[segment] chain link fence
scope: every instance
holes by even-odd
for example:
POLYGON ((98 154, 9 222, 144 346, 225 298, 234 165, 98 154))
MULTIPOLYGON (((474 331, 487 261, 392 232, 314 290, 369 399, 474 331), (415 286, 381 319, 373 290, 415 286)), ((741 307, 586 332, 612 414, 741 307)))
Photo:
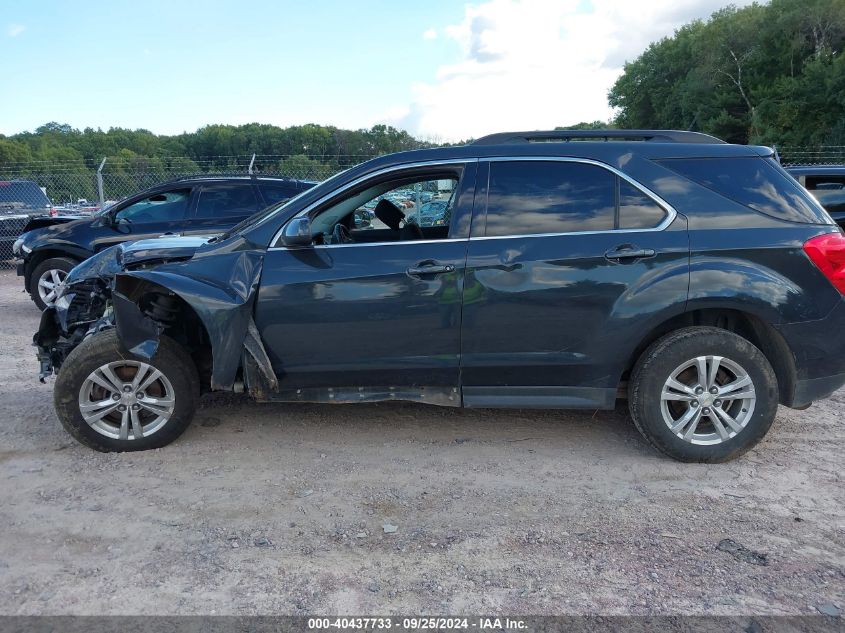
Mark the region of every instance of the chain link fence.
MULTIPOLYGON (((181 178, 200 175, 242 176, 247 175, 285 177, 318 182, 372 157, 368 155, 343 155, 315 158, 302 155, 247 155, 243 156, 213 156, 197 161, 182 157, 130 158, 110 157, 97 164, 86 164, 78 161, 7 164, 0 166, 0 268, 13 265, 12 245, 32 217, 61 214, 88 215, 154 185, 181 178)), ((822 165, 845 164, 845 146, 825 146, 821 147, 776 147, 783 165, 822 165)))
POLYGON ((845 146, 824 146, 822 147, 776 147, 781 163, 785 166, 810 165, 845 165, 845 146))

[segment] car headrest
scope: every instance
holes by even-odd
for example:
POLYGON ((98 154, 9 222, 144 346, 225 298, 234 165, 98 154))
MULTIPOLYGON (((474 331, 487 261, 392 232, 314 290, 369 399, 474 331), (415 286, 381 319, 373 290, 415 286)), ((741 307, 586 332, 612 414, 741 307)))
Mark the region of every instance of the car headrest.
POLYGON ((386 199, 382 199, 377 204, 374 210, 375 216, 392 230, 399 230, 401 221, 405 218, 405 214, 393 203, 386 199))

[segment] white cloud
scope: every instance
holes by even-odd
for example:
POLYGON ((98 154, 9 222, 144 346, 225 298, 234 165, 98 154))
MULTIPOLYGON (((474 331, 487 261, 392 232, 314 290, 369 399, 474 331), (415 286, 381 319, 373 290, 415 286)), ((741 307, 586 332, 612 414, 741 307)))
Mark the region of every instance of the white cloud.
POLYGON ((20 24, 10 24, 7 29, 7 33, 9 37, 16 37, 25 31, 26 27, 20 24))
MULTIPOLYGON (((399 114, 396 109, 384 115, 388 122, 422 136, 458 140, 503 130, 540 129, 608 118, 613 114, 607 103, 607 92, 621 72, 625 61, 635 58, 653 41, 672 34, 674 30, 695 18, 704 18, 726 4, 726 0, 650 0, 646 3, 627 0, 594 0, 590 5, 581 0, 492 0, 482 4, 466 6, 463 22, 439 30, 461 46, 461 59, 438 69, 435 82, 413 84, 414 101, 399 114)), ((747 4, 749 0, 741 0, 735 4, 747 4)))
POLYGON ((437 30, 433 28, 430 28, 423 32, 423 39, 428 40, 433 40, 437 38, 438 36, 437 30))

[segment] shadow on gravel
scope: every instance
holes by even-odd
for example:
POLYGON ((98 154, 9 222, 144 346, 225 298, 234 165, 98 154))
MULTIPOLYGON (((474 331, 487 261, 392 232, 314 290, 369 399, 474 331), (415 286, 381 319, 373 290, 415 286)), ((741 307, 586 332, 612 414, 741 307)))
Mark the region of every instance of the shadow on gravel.
POLYGON ((196 441, 195 433, 201 434, 211 442, 216 433, 238 432, 245 442, 254 433, 270 434, 277 441, 292 435, 312 441, 325 441, 346 433, 364 437, 375 437, 384 442, 407 440, 445 444, 540 443, 544 446, 579 446, 588 451, 602 445, 617 448, 624 444, 632 453, 654 453, 642 440, 629 419, 626 402, 620 401, 614 411, 503 409, 466 409, 434 406, 409 402, 392 402, 357 404, 257 403, 242 395, 226 394, 208 394, 203 397, 193 425, 183 441, 196 441))

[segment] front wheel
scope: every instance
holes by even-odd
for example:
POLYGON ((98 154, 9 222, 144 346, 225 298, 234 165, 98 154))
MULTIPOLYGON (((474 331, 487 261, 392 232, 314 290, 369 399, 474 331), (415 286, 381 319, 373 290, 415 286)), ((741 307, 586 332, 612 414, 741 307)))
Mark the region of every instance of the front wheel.
POLYGON ((30 296, 39 309, 43 310, 54 303, 60 288, 69 273, 77 264, 75 260, 65 257, 56 257, 47 259, 34 268, 29 279, 30 296))
POLYGON ((162 447, 173 441, 184 432, 191 422, 199 398, 199 382, 195 365, 185 349, 163 335, 153 359, 145 359, 124 349, 113 329, 88 337, 68 355, 57 376, 54 393, 56 413, 65 429, 83 444, 99 451, 136 451, 162 447))
POLYGON ((713 463, 727 461, 741 455, 758 443, 770 428, 776 415, 778 400, 778 384, 772 367, 761 351, 747 340, 731 332, 711 327, 689 327, 668 334, 649 347, 636 363, 629 382, 629 406, 632 417, 639 431, 658 450, 680 461, 713 463))

